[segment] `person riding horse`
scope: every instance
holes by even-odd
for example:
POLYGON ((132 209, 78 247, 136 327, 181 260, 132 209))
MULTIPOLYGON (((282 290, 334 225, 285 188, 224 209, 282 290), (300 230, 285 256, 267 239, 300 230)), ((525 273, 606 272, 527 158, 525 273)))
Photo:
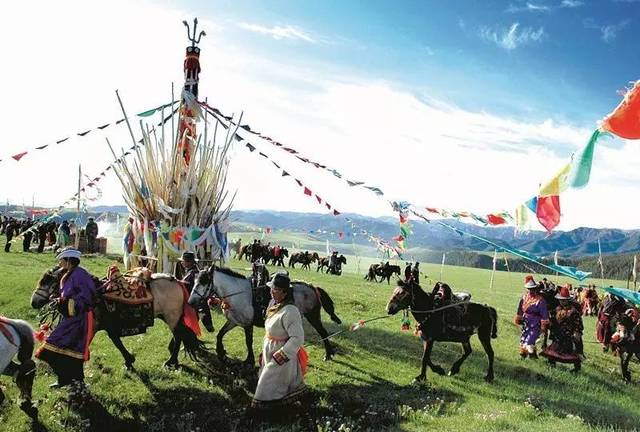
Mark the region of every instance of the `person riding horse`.
MULTIPOLYGON (((184 283, 189 293, 193 288, 195 280, 200 270, 197 266, 194 253, 192 252, 184 251, 180 260, 180 265, 182 272, 182 277, 181 282, 184 283)), ((214 328, 211 314, 208 303, 204 302, 196 308, 201 321, 207 330, 209 332, 213 332, 214 328)), ((178 271, 181 270, 177 267, 175 276, 179 277, 178 271)))

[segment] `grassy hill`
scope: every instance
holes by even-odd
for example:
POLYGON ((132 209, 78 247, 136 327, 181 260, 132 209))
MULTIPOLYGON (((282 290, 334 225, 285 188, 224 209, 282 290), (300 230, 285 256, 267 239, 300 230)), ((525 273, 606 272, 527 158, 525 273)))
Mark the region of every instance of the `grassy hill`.
MULTIPOLYGON (((594 318, 585 318, 585 347, 587 358, 579 375, 575 375, 561 365, 553 370, 543 361, 521 360, 517 353, 519 330, 511 321, 522 290, 523 274, 503 272, 496 273, 493 289, 489 287, 490 271, 445 265, 443 278, 456 289, 471 292, 475 301, 494 305, 499 313, 499 338, 493 341, 496 354, 496 381, 490 385, 483 381, 486 358, 476 338, 472 339, 473 352, 456 377, 439 376, 428 372, 428 385, 411 385, 412 378, 419 373, 421 344, 414 335, 400 331, 400 316, 378 320, 355 332, 344 332, 333 339, 339 353, 331 363, 321 361, 324 352, 317 334, 305 323, 306 345, 310 355, 310 368, 305 382, 317 392, 322 431, 370 430, 415 431, 433 430, 460 431, 588 431, 631 430, 638 427, 640 391, 640 369, 636 363, 631 365, 634 381, 632 385, 624 385, 618 370, 618 359, 603 353, 594 341, 594 318)), ((240 371, 236 363, 226 367, 208 355, 200 365, 181 356, 183 368, 177 371, 163 369, 162 364, 168 357, 169 332, 163 322, 157 321, 146 335, 127 338, 124 343, 137 357, 135 374, 122 369, 122 359, 105 334, 98 334, 93 343, 91 360, 84 366, 92 398, 81 409, 71 410, 66 402, 67 392, 47 388, 55 379, 44 364, 39 364, 33 393, 39 407, 43 431, 220 431, 237 430, 238 422, 254 388, 252 379, 240 371)), ((347 273, 340 277, 299 270, 292 271, 292 277, 307 280, 324 288, 334 300, 337 313, 345 323, 341 326, 332 323, 324 313, 323 322, 330 333, 346 328, 353 322, 382 315, 393 287, 362 281, 362 274, 350 273, 357 265, 348 257, 347 273)), ((29 307, 29 296, 40 274, 55 262, 52 254, 0 253, 0 314, 36 322, 36 312, 29 307)), ((32 426, 14 403, 18 393, 9 377, 1 377, 0 382, 9 399, 0 407, 0 429, 15 432, 32 430, 32 426)), ((433 360, 447 369, 461 353, 460 345, 442 343, 435 346, 433 360)), ((243 331, 234 330, 224 339, 230 358, 238 360, 245 358, 243 331)), ((81 264, 99 276, 104 274, 111 258, 85 258, 81 264)), ((424 287, 440 272, 440 265, 424 264, 424 287)), ((263 431, 299 431, 296 425, 264 425, 263 431)), ((254 352, 259 353, 263 329, 255 329, 254 352)), ((245 273, 249 263, 232 261, 230 266, 245 273)), ((218 330, 224 322, 217 310, 213 317, 218 330)), ((207 333, 203 337, 211 346, 215 346, 215 336, 207 333)), ((371 259, 361 258, 361 268, 371 259)))

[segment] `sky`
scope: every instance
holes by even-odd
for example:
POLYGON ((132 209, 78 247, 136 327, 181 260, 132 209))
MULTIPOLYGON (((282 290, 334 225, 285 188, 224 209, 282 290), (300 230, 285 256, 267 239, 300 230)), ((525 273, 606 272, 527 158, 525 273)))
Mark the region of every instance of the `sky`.
MULTIPOLYGON (((308 158, 333 167, 349 178, 382 188, 385 200, 362 188, 352 188, 330 174, 303 163, 265 142, 257 147, 341 211, 375 216, 394 215, 387 200, 405 200, 417 205, 483 213, 510 211, 536 194, 538 187, 569 160, 572 153, 584 146, 601 119, 615 108, 630 82, 640 79, 640 0, 387 1, 366 0, 288 1, 282 0, 136 1, 113 0, 108 2, 42 1, 9 2, 0 6, 0 75, 5 101, 0 106, 0 200, 16 204, 58 206, 76 192, 78 165, 93 178, 114 160, 105 137, 118 149, 132 146, 126 127, 110 128, 78 138, 75 134, 123 117, 114 90, 118 90, 129 115, 170 101, 172 83, 178 93, 183 83, 182 66, 187 39, 182 20, 197 17, 207 34, 201 41, 200 97, 227 113, 242 114, 242 122, 299 151, 308 158), (42 150, 31 150, 71 135, 71 140, 42 150), (30 150, 18 163, 9 156, 30 150)), ((640 142, 612 138, 598 142, 590 182, 584 189, 566 191, 562 196, 562 231, 582 226, 640 229, 637 198, 640 185, 640 142)), ((306 196, 290 177, 282 178, 270 163, 238 145, 232 149, 229 188, 237 192, 234 208, 324 212, 315 200, 306 196)), ((113 174, 100 182, 102 196, 91 204, 122 204, 121 189, 113 174)), ((140 138, 139 126, 134 124, 134 136, 140 138)))

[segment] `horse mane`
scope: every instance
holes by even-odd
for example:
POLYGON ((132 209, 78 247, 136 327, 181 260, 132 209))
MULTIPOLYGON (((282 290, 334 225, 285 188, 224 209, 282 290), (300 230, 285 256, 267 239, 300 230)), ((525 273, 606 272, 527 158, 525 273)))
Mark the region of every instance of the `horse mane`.
POLYGON ((291 285, 296 284, 304 285, 315 290, 315 289, 320 288, 306 281, 302 280, 293 280, 289 283, 291 283, 291 285))
POLYGON ((244 275, 229 268, 225 267, 223 267, 213 266, 214 269, 219 272, 230 276, 243 279, 247 279, 247 276, 244 275))

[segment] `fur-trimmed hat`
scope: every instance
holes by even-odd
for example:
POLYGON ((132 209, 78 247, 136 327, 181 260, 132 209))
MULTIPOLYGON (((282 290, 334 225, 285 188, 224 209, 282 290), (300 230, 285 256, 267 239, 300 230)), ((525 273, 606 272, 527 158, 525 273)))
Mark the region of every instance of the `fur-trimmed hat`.
POLYGON ((75 258, 80 259, 81 255, 80 251, 76 249, 71 247, 64 248, 56 257, 57 260, 60 260, 64 258, 75 258))
POLYGON ((533 289, 537 288, 537 285, 532 275, 529 275, 525 277, 525 280, 524 287, 528 289, 533 289))
POLYGON ((283 291, 288 292, 291 288, 289 275, 284 272, 279 272, 274 275, 271 281, 268 282, 267 285, 270 288, 274 288, 274 287, 283 291))

